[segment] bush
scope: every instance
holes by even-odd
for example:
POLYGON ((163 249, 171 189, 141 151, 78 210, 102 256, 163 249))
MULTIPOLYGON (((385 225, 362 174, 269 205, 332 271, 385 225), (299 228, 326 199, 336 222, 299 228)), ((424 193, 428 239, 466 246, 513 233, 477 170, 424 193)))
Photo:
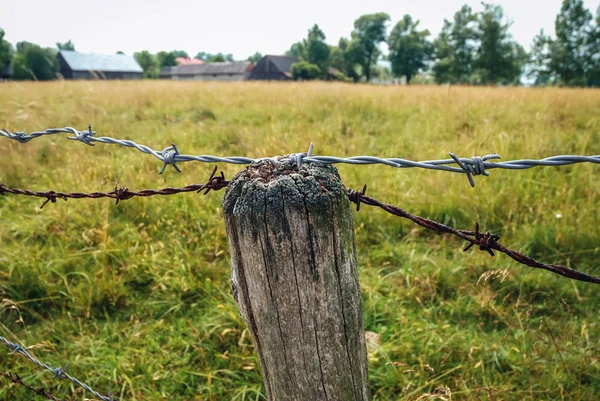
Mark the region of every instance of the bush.
POLYGON ((313 64, 306 62, 302 61, 297 63, 292 64, 292 77, 296 80, 313 80, 319 78, 321 75, 321 71, 319 67, 313 64))
POLYGON ((12 78, 18 80, 51 80, 55 79, 59 68, 55 50, 48 48, 43 48, 34 44, 26 42, 21 42, 17 44, 17 53, 12 61, 12 78))
POLYGON ((331 79, 335 81, 348 82, 353 82, 352 78, 350 78, 343 73, 339 71, 337 71, 330 75, 331 79))

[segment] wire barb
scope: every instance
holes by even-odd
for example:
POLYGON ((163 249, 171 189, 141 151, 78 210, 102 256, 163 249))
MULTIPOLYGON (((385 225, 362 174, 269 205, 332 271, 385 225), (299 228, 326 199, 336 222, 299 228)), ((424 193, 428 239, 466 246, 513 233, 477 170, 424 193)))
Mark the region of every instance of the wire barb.
POLYGON ((471 158, 472 164, 465 163, 453 153, 450 152, 449 154, 452 158, 459 166, 465 173, 470 183, 471 187, 475 187, 475 183, 472 177, 474 175, 481 175, 488 176, 491 174, 485 170, 485 161, 492 159, 502 159, 499 155, 495 154, 487 155, 482 157, 474 156, 471 158))
POLYGON ((476 222, 474 234, 475 239, 477 243, 472 242, 467 245, 463 250, 463 252, 468 251, 472 246, 477 244, 482 251, 486 251, 493 257, 495 255, 491 247, 492 243, 496 243, 500 239, 499 235, 488 232, 482 235, 479 231, 479 224, 480 223, 476 222))
MULTIPOLYGON (((335 156, 316 156, 312 154, 312 143, 307 153, 293 154, 287 157, 300 168, 306 162, 332 164, 342 163, 358 165, 382 164, 397 168, 419 168, 465 174, 471 186, 475 185, 473 177, 477 175, 489 176, 489 170, 496 168, 515 170, 527 169, 538 166, 561 166, 579 163, 589 163, 600 164, 600 155, 589 156, 575 155, 564 155, 554 156, 538 160, 526 159, 501 162, 492 162, 488 161, 501 158, 496 154, 492 154, 481 157, 475 156, 469 159, 457 157, 454 153, 450 153, 450 159, 421 161, 415 161, 399 158, 382 158, 370 156, 339 157, 335 156)), ((248 164, 270 158, 252 158, 240 156, 234 156, 224 157, 208 155, 182 155, 174 144, 168 148, 158 151, 130 140, 124 140, 107 137, 95 137, 95 133, 89 125, 88 130, 80 132, 71 127, 59 128, 53 128, 38 132, 34 132, 28 135, 23 132, 12 133, 5 129, 0 129, 0 136, 15 140, 21 143, 25 143, 41 136, 53 135, 59 133, 67 133, 76 135, 68 138, 82 142, 89 145, 96 143, 113 144, 136 149, 143 153, 152 155, 163 163, 160 173, 162 174, 168 164, 172 164, 177 172, 181 171, 175 163, 194 161, 208 163, 248 164)))
POLYGON ((309 159, 312 155, 314 146, 313 147, 313 143, 311 143, 309 147, 308 152, 304 153, 296 153, 289 155, 289 160, 297 165, 298 171, 301 168, 303 160, 308 157, 309 159))
POLYGON ((65 194, 58 194, 53 191, 48 191, 46 194, 47 199, 40 207, 40 209, 44 209, 42 208, 49 202, 56 203, 57 198, 64 199, 62 200, 67 201, 67 198, 65 194))
MULTIPOLYGON (((88 130, 86 131, 79 131, 74 128, 70 127, 66 127, 65 129, 70 131, 76 136, 72 137, 67 137, 67 139, 74 140, 78 140, 89 146, 95 146, 91 141, 91 140, 96 132, 93 132, 92 129, 91 124, 88 125, 88 130)), ((53 131, 58 132, 62 132, 58 129, 54 129, 53 131)))
POLYGON ((351 189, 346 189, 349 200, 359 205, 360 203, 378 207, 389 213, 399 217, 406 218, 423 227, 429 229, 442 233, 452 234, 470 243, 464 248, 464 252, 476 244, 481 251, 487 251, 491 256, 495 256, 493 250, 506 254, 514 260, 529 267, 543 269, 570 279, 597 284, 600 284, 600 278, 576 270, 565 266, 550 264, 545 264, 519 252, 507 248, 498 242, 501 236, 488 232, 481 234, 478 222, 476 224, 475 231, 459 230, 439 222, 411 214, 399 207, 381 202, 362 193, 351 189))
POLYGON ((357 205, 356 206, 356 211, 359 212, 360 210, 361 200, 362 198, 365 194, 367 189, 367 185, 365 184, 363 188, 360 192, 350 189, 347 190, 349 200, 357 205))
POLYGON ((163 174, 165 169, 169 164, 173 166, 177 172, 181 172, 180 168, 176 165, 176 157, 180 154, 178 149, 174 142, 172 145, 162 150, 161 154, 163 157, 163 161, 164 163, 158 174, 163 174))

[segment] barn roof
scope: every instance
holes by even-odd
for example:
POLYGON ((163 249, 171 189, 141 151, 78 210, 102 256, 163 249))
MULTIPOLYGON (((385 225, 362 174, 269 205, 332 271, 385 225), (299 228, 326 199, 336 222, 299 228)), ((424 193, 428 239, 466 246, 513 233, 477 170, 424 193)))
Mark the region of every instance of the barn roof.
POLYGON ((296 56, 284 56, 270 55, 266 55, 265 58, 271 61, 281 73, 291 72, 291 65, 300 61, 296 56))
POLYGON ((71 70, 76 71, 107 71, 130 72, 137 72, 142 73, 143 71, 135 59, 131 56, 121 54, 107 55, 90 53, 90 54, 73 51, 62 50, 58 53, 65 61, 71 70))
POLYGON ((245 61, 241 61, 239 62, 215 62, 198 65, 190 64, 176 66, 171 72, 172 75, 217 75, 238 74, 242 74, 248 71, 252 63, 245 61))

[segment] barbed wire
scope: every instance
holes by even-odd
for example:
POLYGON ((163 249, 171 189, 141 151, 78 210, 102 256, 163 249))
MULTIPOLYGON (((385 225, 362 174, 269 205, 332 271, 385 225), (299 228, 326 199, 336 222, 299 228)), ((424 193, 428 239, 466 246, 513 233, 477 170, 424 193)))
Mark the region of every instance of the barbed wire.
POLYGON ((195 192, 199 193, 203 191, 205 195, 212 191, 217 191, 226 187, 230 183, 225 179, 224 174, 221 170, 220 175, 216 175, 217 170, 217 166, 215 166, 206 184, 193 184, 180 188, 167 187, 158 190, 148 189, 137 191, 131 191, 126 187, 119 187, 115 183, 115 189, 110 192, 93 192, 89 193, 77 192, 72 192, 68 193, 51 191, 34 191, 23 189, 7 187, 0 182, 0 195, 7 193, 18 195, 46 198, 46 201, 39 207, 42 208, 49 202, 55 203, 57 199, 82 199, 86 198, 90 199, 107 198, 115 199, 117 204, 121 201, 130 199, 134 197, 146 197, 158 195, 170 195, 188 192, 195 192))
POLYGON ((89 386, 66 372, 68 365, 64 368, 61 367, 53 368, 32 356, 28 351, 28 349, 18 344, 11 342, 4 337, 0 335, 0 341, 8 348, 12 350, 12 354, 16 353, 22 355, 38 366, 54 374, 56 378, 66 379, 79 386, 93 395, 103 401, 117 401, 117 400, 100 394, 89 386))
MULTIPOLYGON (((561 166, 579 163, 589 163, 600 164, 600 155, 587 156, 577 155, 562 155, 549 157, 541 159, 524 159, 501 162, 492 162, 488 161, 502 158, 496 154, 490 154, 482 157, 460 158, 453 153, 449 153, 450 159, 415 161, 399 158, 383 158, 371 156, 340 157, 334 156, 314 156, 312 143, 307 152, 290 154, 284 157, 274 157, 279 159, 290 160, 300 167, 302 163, 309 162, 332 164, 343 163, 357 165, 383 164, 397 168, 418 168, 466 174, 470 184, 474 187, 473 176, 481 175, 489 176, 489 170, 496 168, 514 170, 528 169, 538 166, 561 166)), ((174 143, 161 151, 154 150, 145 145, 139 144, 131 140, 123 140, 110 137, 95 137, 96 132, 89 125, 87 130, 79 131, 72 127, 52 128, 28 134, 24 132, 16 132, 12 133, 5 129, 0 129, 0 136, 15 140, 21 143, 26 143, 38 137, 66 133, 74 135, 66 138, 76 140, 93 147, 95 143, 113 144, 136 149, 143 153, 152 155, 163 163, 159 173, 162 174, 168 165, 172 165, 176 171, 181 172, 177 163, 193 161, 211 163, 249 164, 254 162, 274 158, 253 158, 238 156, 230 156, 224 157, 209 155, 191 155, 181 154, 178 148, 174 143)))
MULTIPOLYGON (((501 236, 487 232, 482 234, 479 230, 479 223, 475 224, 475 230, 459 230, 439 222, 414 215, 396 206, 384 203, 374 198, 365 195, 367 187, 366 184, 361 192, 347 188, 347 195, 350 201, 357 205, 357 212, 362 204, 379 207, 391 214, 408 219, 423 227, 443 233, 449 233, 469 242, 464 251, 468 250, 474 245, 494 256, 494 250, 504 253, 516 261, 527 266, 546 270, 574 280, 600 284, 600 278, 576 270, 565 266, 543 263, 519 252, 509 249, 498 242, 501 236)), ((6 193, 29 196, 47 198, 41 207, 51 201, 56 203, 56 199, 109 198, 116 199, 116 203, 138 196, 171 195, 189 192, 204 192, 204 196, 211 191, 216 191, 227 187, 230 181, 226 181, 222 171, 216 176, 217 167, 215 166, 206 184, 194 184, 179 188, 169 187, 157 190, 149 189, 138 191, 131 191, 127 188, 116 188, 110 192, 98 192, 86 193, 78 192, 66 193, 50 191, 44 192, 39 192, 8 187, 0 183, 0 195, 6 193)))
POLYGON ((505 254, 521 264, 535 268, 543 269, 570 279, 597 284, 600 284, 600 278, 576 270, 569 267, 552 264, 545 264, 519 252, 509 249, 498 242, 501 236, 487 232, 482 234, 479 230, 479 223, 475 224, 475 231, 465 230, 458 230, 439 222, 414 215, 396 206, 384 203, 374 198, 365 195, 367 187, 366 184, 361 192, 351 189, 347 189, 348 199, 357 205, 358 212, 361 204, 379 207, 389 213, 401 217, 406 218, 423 227, 442 233, 452 234, 470 243, 462 251, 467 251, 474 245, 478 246, 480 250, 486 251, 492 256, 494 256, 494 250, 505 254))
MULTIPOLYGON (((50 400, 55 401, 61 401, 56 397, 43 388, 36 388, 24 382, 20 376, 16 374, 12 374, 11 372, 0 372, 0 376, 2 376, 13 382, 15 384, 22 386, 31 391, 50 400)), ((68 401, 67 399, 63 401, 68 401)))

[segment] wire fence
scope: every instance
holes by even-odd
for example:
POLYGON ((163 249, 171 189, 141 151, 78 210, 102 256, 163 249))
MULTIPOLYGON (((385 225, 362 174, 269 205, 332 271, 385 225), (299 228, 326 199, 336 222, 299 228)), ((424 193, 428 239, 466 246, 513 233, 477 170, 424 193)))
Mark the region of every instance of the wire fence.
MULTIPOLYGON (((362 191, 347 189, 348 199, 357 205, 357 212, 362 204, 379 207, 385 211, 396 216, 408 219, 425 228, 442 233, 452 234, 470 243, 464 250, 469 250, 473 245, 477 245, 480 250, 487 251, 491 256, 495 256, 494 250, 506 254, 516 261, 527 266, 546 270, 574 280, 600 284, 600 278, 595 277, 568 267, 552 264, 545 264, 523 254, 505 247, 498 242, 501 236, 487 232, 482 234, 479 230, 479 223, 475 225, 475 230, 459 230, 439 222, 414 215, 396 206, 384 203, 374 198, 365 195, 367 188, 366 184, 362 191)), ((206 184, 194 184, 179 188, 169 187, 157 190, 149 189, 137 191, 130 191, 127 187, 119 188, 115 187, 115 191, 107 192, 96 192, 88 193, 76 192, 68 193, 49 191, 34 191, 8 187, 0 182, 0 195, 7 193, 17 195, 46 198, 45 202, 41 205, 41 209, 49 202, 55 203, 57 199, 79 199, 90 198, 94 199, 103 198, 115 199, 117 203, 122 200, 126 200, 135 197, 145 197, 159 195, 167 196, 181 193, 194 192, 200 193, 204 190, 204 196, 211 191, 216 191, 226 188, 231 181, 226 180, 222 171, 216 176, 217 167, 215 166, 206 184)))
POLYGON ((115 399, 102 395, 83 382, 67 373, 66 368, 60 367, 53 368, 47 364, 40 361, 30 354, 27 348, 24 347, 19 344, 11 342, 0 335, 0 341, 8 348, 12 350, 12 354, 20 354, 36 365, 54 374, 55 378, 66 379, 68 380, 94 395, 97 398, 103 401, 116 401, 115 399))
MULTIPOLYGON (((397 168, 417 168, 466 174, 471 186, 475 187, 475 183, 472 177, 479 175, 489 176, 489 170, 497 168, 512 170, 520 170, 532 168, 538 166, 561 166, 579 163, 589 163, 600 164, 600 155, 587 156, 577 155, 559 155, 538 160, 532 159, 524 159, 501 162, 492 162, 488 160, 501 159, 500 155, 494 154, 486 155, 482 157, 460 158, 453 153, 449 153, 450 159, 415 161, 399 158, 383 158, 371 156, 360 156, 346 157, 313 155, 313 145, 311 144, 307 152, 291 154, 282 158, 290 160, 300 167, 302 163, 346 164, 359 165, 381 164, 397 168)), ((193 161, 211 163, 250 164, 257 161, 274 158, 252 158, 240 156, 187 155, 180 153, 179 149, 174 143, 170 146, 159 151, 130 140, 117 139, 110 137, 96 137, 90 124, 87 130, 79 131, 72 127, 52 128, 28 134, 24 132, 16 132, 12 133, 5 129, 0 129, 0 136, 25 143, 42 136, 47 136, 70 132, 73 136, 66 137, 71 140, 76 140, 90 146, 99 143, 119 145, 125 147, 134 148, 143 153, 152 155, 163 163, 159 173, 163 173, 168 165, 172 165, 179 173, 181 171, 177 163, 193 161)))
MULTIPOLYGON (((592 156, 564 155, 551 157, 539 160, 526 159, 503 162, 488 162, 501 157, 495 154, 467 159, 458 157, 450 152, 451 159, 422 161, 420 162, 397 158, 381 158, 369 156, 341 157, 313 155, 312 143, 307 152, 294 154, 276 158, 223 157, 207 155, 194 156, 181 154, 175 144, 161 151, 157 151, 129 140, 121 140, 108 137, 95 137, 90 125, 87 131, 79 131, 70 127, 49 129, 29 134, 22 132, 12 133, 4 129, 0 131, 0 136, 26 143, 38 137, 66 133, 74 134, 67 139, 77 140, 91 146, 95 143, 113 144, 134 148, 144 153, 152 155, 164 163, 160 170, 161 175, 168 164, 180 172, 177 163, 192 161, 215 163, 249 164, 261 160, 274 159, 282 161, 288 160, 300 167, 305 163, 322 163, 329 164, 344 163, 356 165, 382 164, 398 168, 420 168, 466 174, 470 184, 474 186, 473 176, 480 175, 489 176, 488 170, 496 168, 515 170, 527 169, 537 166, 562 166, 582 162, 600 164, 600 155, 592 156)), ((357 205, 358 212, 362 204, 377 207, 393 215, 408 219, 423 227, 440 233, 451 234, 469 242, 464 251, 468 250, 474 245, 493 256, 495 251, 503 253, 519 263, 534 268, 543 269, 570 279, 596 284, 600 284, 600 278, 565 266, 543 263, 521 253, 499 244, 500 236, 489 232, 481 233, 477 222, 474 230, 459 230, 439 222, 414 215, 396 206, 384 203, 376 199, 365 195, 366 184, 362 191, 347 189, 348 199, 357 205)), ((42 208, 49 202, 55 203, 59 199, 92 199, 107 198, 114 199, 116 203, 136 197, 144 197, 160 195, 165 196, 191 192, 206 194, 226 188, 229 183, 222 171, 218 174, 216 165, 206 184, 194 184, 179 188, 168 187, 156 190, 150 189, 131 191, 126 187, 119 187, 116 183, 113 192, 73 192, 35 191, 27 189, 12 188, 0 183, 0 195, 9 194, 45 198, 42 208)), ((0 341, 15 354, 20 354, 36 365, 53 373, 54 377, 68 380, 92 394, 102 401, 115 401, 115 399, 102 395, 83 382, 67 373, 62 367, 53 368, 33 357, 27 348, 0 336, 0 341)), ((0 375, 17 384, 51 400, 58 399, 44 389, 37 389, 23 382, 19 376, 0 372, 0 375)))
MULTIPOLYGON (((56 397, 46 390, 42 388, 36 388, 24 382, 21 377, 16 374, 12 374, 11 372, 0 372, 0 376, 1 376, 9 380, 15 384, 19 385, 41 396, 53 401, 61 401, 56 397)), ((68 401, 67 399, 62 401, 68 401)))
POLYGON ((159 195, 172 195, 180 193, 193 192, 199 193, 204 191, 204 195, 208 194, 212 189, 216 191, 224 188, 230 183, 225 179, 224 174, 221 170, 220 175, 216 175, 217 168, 216 165, 206 184, 194 184, 179 188, 175 188, 169 187, 158 190, 149 189, 138 191, 131 191, 126 187, 119 187, 115 183, 115 189, 110 192, 93 192, 89 193, 77 192, 72 192, 68 193, 51 191, 36 191, 14 188, 10 188, 0 182, 0 195, 7 193, 18 195, 46 198, 46 199, 39 208, 43 208, 48 202, 56 203, 57 198, 66 201, 69 199, 91 199, 108 198, 115 199, 117 204, 121 201, 130 199, 134 197, 145 197, 159 195))
POLYGON ((574 280, 587 282, 596 284, 600 284, 600 278, 576 270, 569 267, 553 264, 545 264, 514 250, 509 249, 498 242, 501 236, 489 232, 481 233, 479 228, 479 224, 476 222, 474 231, 464 230, 459 230, 439 222, 414 215, 396 206, 384 203, 374 198, 365 195, 366 187, 360 192, 348 188, 348 198, 353 202, 357 204, 357 210, 360 210, 360 203, 378 207, 393 215, 408 219, 421 226, 438 232, 452 234, 470 243, 463 250, 468 251, 472 246, 477 245, 480 250, 488 252, 491 256, 495 256, 494 250, 505 254, 521 264, 535 268, 543 269, 551 272, 574 280))

